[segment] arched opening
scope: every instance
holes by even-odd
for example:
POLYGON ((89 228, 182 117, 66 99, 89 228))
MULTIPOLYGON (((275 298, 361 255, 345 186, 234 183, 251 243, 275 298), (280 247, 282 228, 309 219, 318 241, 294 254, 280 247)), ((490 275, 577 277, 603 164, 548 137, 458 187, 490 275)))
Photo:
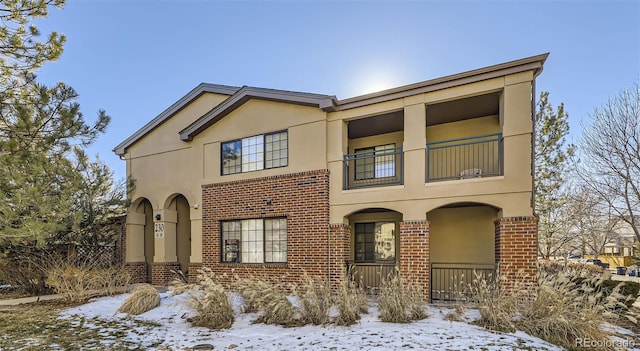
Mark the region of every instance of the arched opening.
POLYGON ((430 230, 431 300, 450 300, 462 298, 457 295, 464 289, 465 285, 470 284, 476 275, 482 275, 490 279, 494 276, 495 268, 495 227, 494 222, 497 218, 499 210, 493 206, 477 203, 455 203, 435 209, 427 213, 430 230))
POLYGON ((153 216, 153 209, 149 199, 142 199, 138 204, 135 212, 142 214, 144 214, 143 245, 143 250, 146 266, 146 282, 152 282, 152 268, 155 252, 154 227, 153 216))
POLYGON ((190 210, 190 206, 186 198, 183 195, 179 195, 174 198, 173 202, 175 202, 175 208, 177 212, 176 235, 176 254, 180 269, 185 275, 188 274, 188 269, 190 261, 191 251, 191 231, 190 210))
POLYGON ((368 289, 380 287, 382 279, 394 273, 399 259, 400 249, 399 225, 402 220, 402 214, 392 210, 381 208, 367 208, 354 213, 348 216, 351 233, 351 248, 349 264, 354 280, 362 286, 368 289))

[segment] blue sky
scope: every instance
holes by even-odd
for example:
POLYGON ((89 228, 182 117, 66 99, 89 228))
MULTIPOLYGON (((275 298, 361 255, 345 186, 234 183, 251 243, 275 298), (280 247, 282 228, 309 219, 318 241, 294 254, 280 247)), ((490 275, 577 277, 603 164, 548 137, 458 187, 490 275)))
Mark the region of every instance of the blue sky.
POLYGON ((300 1, 250 1, 232 2, 210 1, 100 1, 70 0, 62 10, 52 9, 48 18, 37 22, 43 34, 55 29, 68 37, 61 60, 46 65, 38 74, 43 83, 65 82, 77 90, 82 111, 88 120, 93 120, 99 109, 105 109, 113 119, 109 129, 88 151, 106 161, 119 179, 125 176, 125 163, 111 152, 114 147, 201 82, 240 86, 245 85, 334 95, 342 99, 381 89, 417 82, 538 54, 550 52, 544 71, 537 81, 537 91, 547 90, 554 105, 563 102, 570 115, 571 137, 577 139, 591 112, 622 89, 638 82, 640 75, 640 1, 519 1, 472 1, 449 2, 427 1, 300 1))

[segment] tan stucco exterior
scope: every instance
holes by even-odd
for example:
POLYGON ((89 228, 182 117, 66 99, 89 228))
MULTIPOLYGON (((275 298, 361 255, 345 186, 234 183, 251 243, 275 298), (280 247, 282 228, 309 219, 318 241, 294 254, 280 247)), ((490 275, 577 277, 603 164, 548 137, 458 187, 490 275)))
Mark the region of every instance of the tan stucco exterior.
POLYGON ((202 189, 203 185, 327 169, 329 173, 329 223, 350 225, 362 219, 373 219, 375 215, 357 213, 367 208, 393 210, 376 218, 391 217, 395 222, 429 220, 437 232, 432 239, 434 248, 456 248, 457 256, 449 256, 446 250, 434 252, 434 260, 448 262, 452 259, 471 259, 476 262, 493 262, 493 255, 475 251, 473 247, 486 247, 490 252, 493 221, 500 217, 532 216, 532 143, 533 121, 532 110, 533 82, 547 56, 533 57, 365 96, 339 101, 335 97, 252 88, 229 88, 196 94, 182 106, 173 107, 115 149, 127 163, 127 175, 135 180, 135 187, 131 195, 133 202, 127 221, 126 262, 179 262, 182 268, 187 256, 190 263, 203 262, 203 244, 202 189), (503 167, 497 176, 427 182, 427 143, 501 132, 503 151, 503 167), (276 131, 288 131, 288 166, 230 175, 221 175, 221 143, 276 131), (345 190, 343 156, 359 149, 386 144, 402 147, 402 162, 396 157, 395 169, 403 174, 399 184, 345 190), (433 123, 430 105, 494 93, 499 93, 498 114, 462 117, 456 120, 433 123), (392 113, 402 119, 403 130, 375 133, 363 137, 349 138, 349 122, 392 113), (149 242, 152 225, 156 229, 153 246, 149 242), (469 230, 482 228, 479 235, 469 236, 469 230), (184 247, 186 230, 190 238, 189 248, 184 247), (440 208, 457 204, 466 204, 460 208, 440 208), (465 222, 450 223, 461 216, 465 222), (153 259, 147 257, 153 250, 153 259))

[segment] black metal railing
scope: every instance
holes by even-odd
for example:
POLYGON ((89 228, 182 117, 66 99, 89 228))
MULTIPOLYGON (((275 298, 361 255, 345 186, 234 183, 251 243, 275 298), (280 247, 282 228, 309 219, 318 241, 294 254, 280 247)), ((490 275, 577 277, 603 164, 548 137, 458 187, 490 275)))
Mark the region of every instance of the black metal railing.
POLYGON ((402 147, 390 147, 383 149, 369 149, 349 154, 345 154, 343 160, 343 182, 345 190, 357 188, 371 187, 389 185, 403 184, 403 156, 402 147))
POLYGON ((453 139, 427 143, 426 146, 426 166, 427 182, 435 181, 494 176, 498 176, 503 174, 503 156, 502 133, 495 133, 464 138, 453 139))
POLYGON ((490 284, 494 284, 496 277, 496 266, 492 264, 460 263, 431 263, 430 284, 430 297, 431 301, 468 301, 473 299, 471 287, 475 279, 483 279, 490 284))

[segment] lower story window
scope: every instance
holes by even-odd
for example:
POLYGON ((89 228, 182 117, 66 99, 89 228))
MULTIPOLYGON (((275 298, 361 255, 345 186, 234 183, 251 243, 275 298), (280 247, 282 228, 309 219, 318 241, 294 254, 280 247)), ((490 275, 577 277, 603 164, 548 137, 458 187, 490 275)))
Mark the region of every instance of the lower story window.
POLYGON ((222 262, 250 263, 279 263, 287 261, 287 223, 286 218, 274 218, 272 219, 254 219, 230 221, 225 221, 221 223, 222 236, 222 262))
POLYGON ((390 261, 394 262, 396 257, 395 250, 395 222, 371 222, 369 223, 355 223, 355 253, 354 258, 356 262, 379 262, 390 261))

